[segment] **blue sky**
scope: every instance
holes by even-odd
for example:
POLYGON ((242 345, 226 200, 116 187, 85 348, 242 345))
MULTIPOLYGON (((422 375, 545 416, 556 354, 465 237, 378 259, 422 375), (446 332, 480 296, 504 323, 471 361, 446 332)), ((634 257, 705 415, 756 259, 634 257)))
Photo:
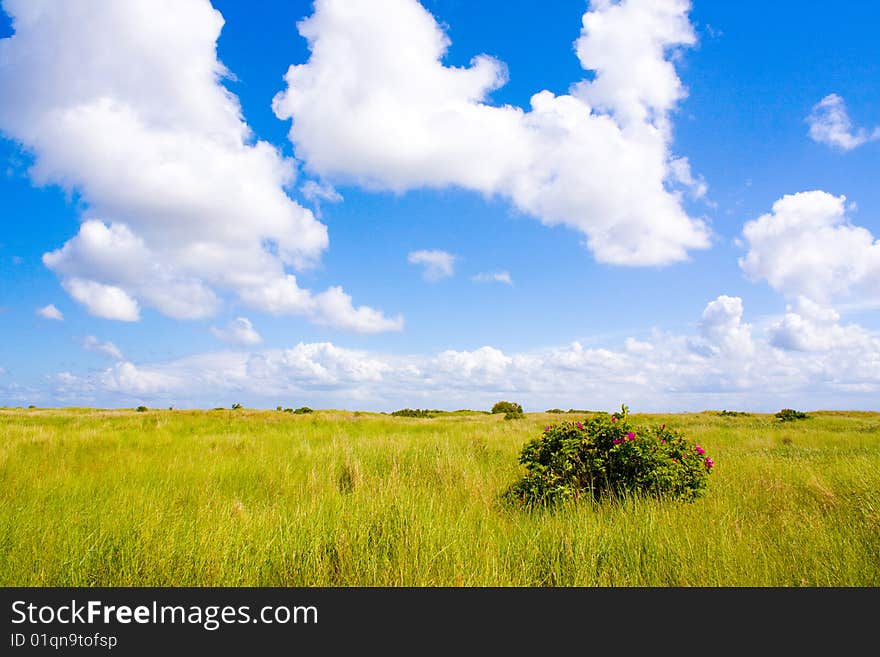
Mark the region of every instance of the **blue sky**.
POLYGON ((5 2, 0 27, 0 222, 0 405, 215 407, 234 403, 391 411, 400 407, 485 408, 498 399, 516 399, 529 411, 555 407, 685 411, 719 407, 772 412, 782 407, 875 409, 880 382, 880 207, 880 53, 877 3, 849 2, 830 10, 820 4, 652 0, 473 3, 449 0, 364 2, 121 2, 103 13, 90 2, 5 2))

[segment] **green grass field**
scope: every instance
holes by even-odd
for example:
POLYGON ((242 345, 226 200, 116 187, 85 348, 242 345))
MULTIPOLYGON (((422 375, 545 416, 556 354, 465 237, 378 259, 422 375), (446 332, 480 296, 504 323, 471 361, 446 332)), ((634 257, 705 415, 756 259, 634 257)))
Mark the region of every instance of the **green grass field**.
POLYGON ((579 416, 535 413, 508 422, 498 415, 460 414, 424 419, 335 411, 300 415, 271 411, 132 411, 4 409, 0 419, 0 586, 880 586, 880 413, 816 412, 808 420, 780 423, 770 415, 722 417, 715 413, 631 416, 637 422, 665 422, 697 439, 716 461, 706 496, 691 504, 632 499, 619 503, 581 504, 529 513, 504 507, 497 496, 523 472, 517 461, 520 447, 549 423, 579 416))

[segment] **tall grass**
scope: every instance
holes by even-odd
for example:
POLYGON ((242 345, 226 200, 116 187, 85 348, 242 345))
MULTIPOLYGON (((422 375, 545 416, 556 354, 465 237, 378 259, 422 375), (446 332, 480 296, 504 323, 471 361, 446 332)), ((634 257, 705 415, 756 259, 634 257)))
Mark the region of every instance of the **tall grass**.
POLYGON ((880 586, 880 414, 819 412, 802 421, 781 424, 771 416, 721 417, 714 413, 632 417, 638 422, 665 422, 697 438, 716 462, 706 495, 690 505, 635 498, 616 503, 580 504, 528 513, 501 505, 498 494, 521 474, 517 459, 522 444, 560 417, 537 413, 515 422, 494 415, 454 415, 424 419, 335 411, 298 415, 267 411, 126 411, 10 409, 0 411, 0 585, 7 586, 751 586, 880 586))

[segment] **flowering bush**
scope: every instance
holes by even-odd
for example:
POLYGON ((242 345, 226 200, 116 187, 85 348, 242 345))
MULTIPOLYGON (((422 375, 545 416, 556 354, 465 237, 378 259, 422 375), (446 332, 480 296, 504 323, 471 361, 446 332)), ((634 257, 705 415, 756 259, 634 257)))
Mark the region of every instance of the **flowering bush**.
POLYGON ((526 475, 505 492, 506 499, 521 505, 551 504, 561 499, 616 497, 634 492, 660 497, 690 501, 700 495, 706 487, 714 462, 700 445, 686 439, 682 433, 663 425, 648 427, 635 426, 629 420, 627 406, 622 406, 621 411, 610 415, 603 413, 585 422, 566 422, 545 426, 541 436, 528 442, 522 449, 519 460, 527 470, 526 475))

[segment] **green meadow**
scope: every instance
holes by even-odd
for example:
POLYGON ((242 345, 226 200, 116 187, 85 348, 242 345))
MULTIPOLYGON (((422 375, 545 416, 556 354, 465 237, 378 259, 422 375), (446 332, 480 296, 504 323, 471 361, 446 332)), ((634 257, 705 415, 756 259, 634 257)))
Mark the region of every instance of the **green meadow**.
POLYGON ((517 459, 522 446, 547 424, 584 416, 529 413, 521 420, 504 420, 501 415, 455 413, 425 419, 325 410, 309 414, 246 410, 180 411, 176 410, 0 409, 0 586, 421 586, 880 586, 880 413, 815 411, 807 420, 780 422, 771 415, 722 416, 717 413, 630 416, 636 423, 667 423, 697 440, 716 461, 706 494, 691 504, 640 498, 574 504, 529 512, 502 505, 498 495, 523 473, 517 459))

